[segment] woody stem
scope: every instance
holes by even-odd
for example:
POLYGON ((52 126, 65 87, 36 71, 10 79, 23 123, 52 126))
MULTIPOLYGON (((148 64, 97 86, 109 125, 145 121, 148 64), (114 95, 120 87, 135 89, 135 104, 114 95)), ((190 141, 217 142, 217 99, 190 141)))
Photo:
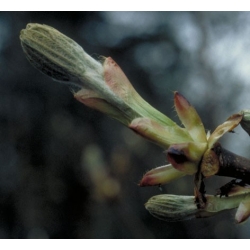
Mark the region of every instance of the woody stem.
POLYGON ((213 149, 217 156, 219 160, 219 164, 220 166, 219 171, 215 174, 219 176, 224 176, 233 177, 239 179, 241 179, 248 184, 250 184, 250 160, 244 157, 235 154, 223 148, 222 148, 220 144, 217 144, 213 149))

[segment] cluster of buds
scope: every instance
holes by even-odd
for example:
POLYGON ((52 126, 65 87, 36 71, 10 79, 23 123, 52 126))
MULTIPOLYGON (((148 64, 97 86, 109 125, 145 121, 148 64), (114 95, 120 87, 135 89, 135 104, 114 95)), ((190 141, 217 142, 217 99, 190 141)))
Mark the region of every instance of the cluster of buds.
POLYGON ((217 142, 224 134, 231 131, 240 124, 250 134, 249 111, 245 110, 231 116, 222 124, 217 127, 213 133, 206 133, 202 122, 194 107, 178 92, 174 92, 174 105, 183 127, 179 126, 169 118, 148 104, 135 90, 121 69, 111 57, 103 58, 102 62, 97 61, 90 56, 74 41, 55 29, 46 25, 34 24, 29 24, 20 34, 21 44, 27 58, 35 68, 57 81, 78 86, 79 90, 73 93, 76 99, 91 108, 98 110, 115 119, 150 141, 157 144, 165 149, 167 159, 170 164, 153 169, 146 173, 140 181, 139 186, 154 186, 163 185, 187 175, 195 175, 194 196, 162 195, 151 197, 145 206, 147 210, 154 216, 160 219, 171 221, 181 220, 193 217, 199 218, 211 216, 224 210, 238 208, 236 215, 236 221, 240 223, 246 220, 250 214, 250 189, 245 185, 230 185, 221 190, 220 197, 209 195, 205 195, 203 179, 214 175, 229 176, 243 179, 248 185, 248 169, 249 161, 222 148, 217 142))

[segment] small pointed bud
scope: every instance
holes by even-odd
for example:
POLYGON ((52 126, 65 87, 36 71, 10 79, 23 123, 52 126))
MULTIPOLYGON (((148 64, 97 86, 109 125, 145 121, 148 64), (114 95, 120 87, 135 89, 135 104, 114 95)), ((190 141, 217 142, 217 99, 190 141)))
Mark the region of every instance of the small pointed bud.
POLYGON ((168 165, 167 165, 155 168, 149 171, 144 175, 139 184, 139 186, 143 187, 146 186, 158 186, 163 185, 180 178, 186 175, 184 174, 186 173, 177 170, 170 164, 168 165))
POLYGON ((175 108, 180 119, 183 124, 188 131, 194 141, 200 142, 203 143, 207 142, 207 140, 205 130, 202 122, 198 114, 193 106, 188 102, 184 96, 177 92, 175 92, 174 99, 175 108))
POLYGON ((202 156, 206 148, 206 143, 201 143, 187 142, 189 143, 185 143, 175 144, 171 145, 166 152, 168 161, 173 165, 173 167, 180 171, 184 172, 186 174, 191 174, 191 175, 197 172, 198 170, 198 166, 202 156))
POLYGON ((208 148, 212 148, 214 145, 225 133, 230 132, 236 127, 238 126, 242 119, 243 115, 241 114, 235 114, 231 116, 224 122, 224 123, 218 126, 208 139, 208 148))
POLYGON ((143 118, 135 118, 129 126, 130 130, 131 129, 145 138, 165 148, 167 148, 172 144, 180 142, 187 142, 191 140, 192 140, 186 130, 183 129, 177 126, 164 126, 151 119, 145 117, 143 118))
POLYGON ((112 58, 105 58, 102 63, 95 60, 89 55, 74 41, 57 30, 49 26, 34 23, 30 23, 21 31, 20 36, 21 44, 24 52, 27 58, 33 66, 43 73, 56 80, 72 84, 84 89, 85 91, 75 94, 75 98, 88 106, 103 112, 120 121, 127 126, 133 119, 141 117, 147 117, 153 120, 162 126, 175 127, 172 131, 169 129, 168 133, 175 133, 171 138, 177 137, 182 138, 183 143, 190 137, 188 133, 185 129, 179 127, 176 123, 146 102, 135 90, 124 73, 112 58))
POLYGON ((250 137, 250 110, 243 110, 239 113, 243 115, 242 119, 240 123, 241 126, 248 134, 250 137))

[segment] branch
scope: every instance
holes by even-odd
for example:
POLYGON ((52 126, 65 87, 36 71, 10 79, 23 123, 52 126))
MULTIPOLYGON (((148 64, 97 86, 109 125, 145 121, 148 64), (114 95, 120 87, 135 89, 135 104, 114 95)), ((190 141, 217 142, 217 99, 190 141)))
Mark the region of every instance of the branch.
POLYGON ((219 169, 216 175, 220 176, 224 176, 231 177, 239 179, 244 180, 244 182, 250 184, 250 160, 246 158, 233 153, 223 148, 222 148, 220 144, 218 144, 213 149, 217 156, 219 161, 219 169))

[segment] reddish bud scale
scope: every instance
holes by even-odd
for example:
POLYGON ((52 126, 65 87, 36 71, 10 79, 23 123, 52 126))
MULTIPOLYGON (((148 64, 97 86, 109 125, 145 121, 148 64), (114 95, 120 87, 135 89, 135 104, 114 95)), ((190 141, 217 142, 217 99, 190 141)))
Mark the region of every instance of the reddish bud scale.
POLYGON ((194 108, 187 100, 184 96, 177 92, 175 92, 174 95, 174 102, 176 110, 177 113, 181 121, 185 127, 188 131, 193 140, 197 142, 207 142, 207 140, 205 130, 202 122, 199 116, 194 108))
POLYGON ((169 164, 169 165, 158 167, 151 170, 146 173, 141 180, 139 184, 139 186, 143 187, 146 186, 157 186, 165 184, 182 177, 186 174, 184 173, 179 171, 174 168, 173 167, 173 166, 169 164))

